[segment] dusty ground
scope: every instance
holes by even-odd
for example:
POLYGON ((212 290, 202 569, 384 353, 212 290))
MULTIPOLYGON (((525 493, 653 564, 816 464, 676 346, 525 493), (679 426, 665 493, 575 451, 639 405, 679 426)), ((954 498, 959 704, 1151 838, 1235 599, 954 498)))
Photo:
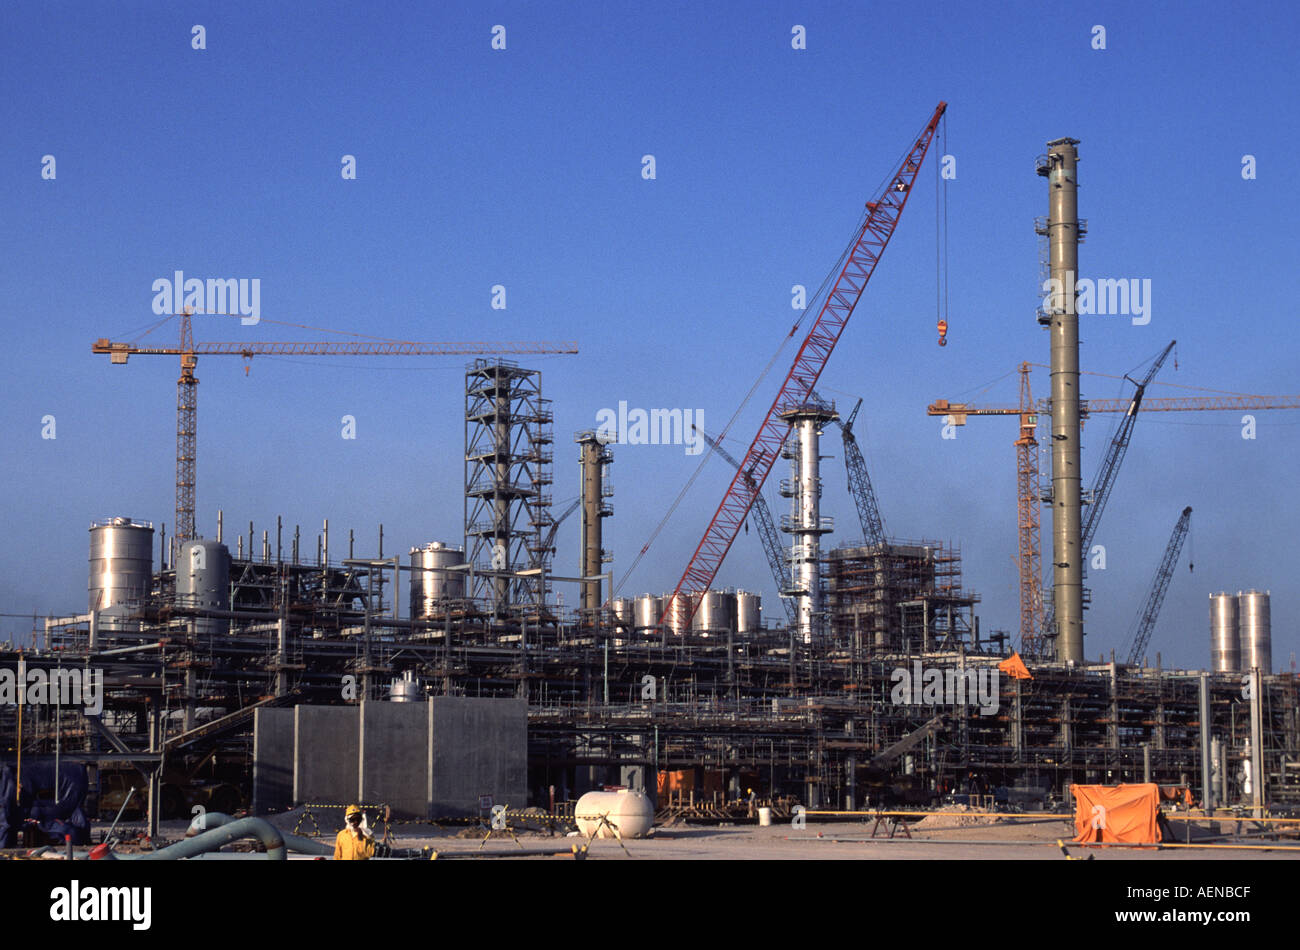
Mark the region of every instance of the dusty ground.
MULTIPOLYGON (((805 828, 795 829, 787 823, 770 827, 681 825, 656 829, 649 838, 625 841, 626 853, 617 841, 597 839, 590 844, 589 858, 608 860, 674 860, 876 860, 995 859, 1064 861, 1057 839, 1063 840, 1071 856, 1095 855, 1095 860, 1165 861, 1169 860, 1262 859, 1300 860, 1300 844, 1293 851, 1202 848, 1141 849, 1131 848, 1085 848, 1072 844, 1073 823, 1062 818, 990 819, 960 814, 938 813, 910 826, 911 839, 898 832, 892 840, 883 826, 876 839, 871 837, 874 822, 833 822, 809 820, 805 828)), ((395 824, 391 828, 393 846, 400 848, 431 848, 444 856, 487 852, 504 856, 522 850, 567 852, 583 839, 561 834, 517 833, 518 845, 502 832, 496 832, 480 849, 484 831, 466 827, 440 828, 423 823, 395 824)), ((163 822, 161 835, 174 841, 183 836, 188 821, 163 822)), ((291 832, 300 819, 297 812, 271 816, 274 825, 291 832)), ((321 841, 332 842, 336 829, 321 824, 321 841)), ((298 828, 300 833, 310 833, 309 821, 298 828)), ((546 860, 540 857, 521 855, 523 859, 546 860)))

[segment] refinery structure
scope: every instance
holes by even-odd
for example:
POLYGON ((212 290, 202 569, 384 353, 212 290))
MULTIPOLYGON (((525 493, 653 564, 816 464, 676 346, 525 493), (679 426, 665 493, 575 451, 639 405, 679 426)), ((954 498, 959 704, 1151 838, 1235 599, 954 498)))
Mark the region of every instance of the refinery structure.
MULTIPOLYGON (((996 410, 945 402, 930 408, 956 425, 986 411, 1020 416, 1020 613, 1016 635, 981 630, 978 593, 963 586, 961 547, 949 541, 889 536, 847 410, 817 393, 818 379, 899 222, 945 109, 941 103, 865 211, 855 237, 748 452, 731 463, 732 480, 683 573, 642 594, 615 590, 602 525, 617 513, 610 474, 618 448, 594 431, 577 432, 557 463, 552 412, 540 372, 525 365, 528 349, 478 350, 464 374, 463 533, 455 538, 416 538, 275 523, 195 523, 195 360, 206 352, 183 330, 179 355, 176 513, 173 534, 129 511, 90 524, 87 609, 44 620, 36 650, 0 658, 29 668, 102 670, 104 709, 0 707, 24 755, 87 764, 98 811, 112 813, 135 787, 151 820, 189 814, 191 806, 263 812, 336 796, 386 803, 418 818, 473 813, 484 793, 547 809, 612 784, 644 789, 663 811, 719 815, 752 793, 765 802, 850 810, 900 802, 930 804, 954 792, 1002 790, 1008 800, 1061 801, 1073 785, 1148 781, 1189 787, 1203 807, 1300 808, 1300 700, 1294 675, 1274 672, 1268 592, 1210 592, 1203 668, 1162 669, 1149 643, 1192 513, 1185 509, 1154 577, 1127 656, 1088 660, 1085 648, 1086 555, 1140 412, 1174 410, 1143 394, 1160 361, 1117 406, 1080 399, 1079 322, 1071 292, 1055 294, 1037 316, 1050 338, 1051 398, 996 410), (756 524, 779 600, 715 585, 719 568, 748 520, 756 524), (995 701, 897 691, 898 671, 925 668, 958 683, 998 670, 995 701), (476 765, 479 787, 434 791, 457 766, 437 756, 437 734, 494 747, 492 764, 476 765), (1080 420, 1108 410, 1124 417, 1091 488, 1082 479, 1080 420), (842 455, 856 510, 828 512, 822 498, 829 440, 842 455), (566 525, 581 537, 577 564, 555 563, 555 536, 566 525), (555 482, 580 485, 579 500, 564 511, 551 504, 555 482), (342 786, 313 774, 309 754, 341 766, 342 786), (1041 480, 1035 431, 1039 412, 1051 425, 1041 480), (1040 550, 1040 504, 1052 523, 1049 551, 1040 550), (789 505, 774 519, 765 492, 789 505)), ((1071 287, 1086 226, 1078 217, 1078 140, 1051 140, 1036 167, 1046 187, 1045 273, 1071 287)), ((100 340, 95 349, 121 364, 138 351, 100 340)))

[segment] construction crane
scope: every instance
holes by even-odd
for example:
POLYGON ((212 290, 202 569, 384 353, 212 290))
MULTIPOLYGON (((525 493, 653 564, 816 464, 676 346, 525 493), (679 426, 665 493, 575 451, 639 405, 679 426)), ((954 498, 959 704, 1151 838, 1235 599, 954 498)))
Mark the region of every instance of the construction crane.
POLYGON ((1146 649, 1160 612, 1167 589, 1189 531, 1192 507, 1184 508, 1171 536, 1141 611, 1135 622, 1135 631, 1127 662, 1131 666, 1137 665, 1146 649))
MULTIPOLYGON (((753 488, 753 511, 758 527, 759 535, 779 597, 791 624, 796 621, 794 603, 788 596, 782 596, 791 586, 791 578, 787 562, 771 512, 766 500, 758 489, 753 488)), ((722 458, 739 471, 740 463, 711 436, 697 428, 696 430, 722 458)), ((746 473, 748 480, 753 477, 746 473)))
MULTIPOLYGON (((1014 408, 977 408, 940 400, 928 407, 928 414, 948 416, 951 424, 961 425, 967 415, 1018 415, 1020 420, 1019 437, 1015 443, 1017 450, 1018 566, 1020 594, 1020 650, 1027 655, 1039 655, 1053 632, 1055 611, 1045 606, 1041 578, 1041 532, 1038 445, 1035 433, 1038 415, 1029 385, 1030 363, 1021 363, 1020 404, 1014 408)), ((1133 381, 1137 389, 1125 406, 1125 416, 1103 459, 1081 530, 1080 550, 1086 554, 1130 441, 1144 392, 1177 342, 1172 341, 1155 359, 1142 382, 1133 381)), ((1050 413, 1050 405, 1043 405, 1043 412, 1050 413)))
POLYGON ((1018 436, 1013 444, 1016 448, 1019 600, 1020 610, 1020 653, 1036 656, 1041 650, 1039 635, 1044 623, 1041 560, 1041 532, 1038 443, 1036 433, 1039 412, 1033 400, 1030 382, 1031 364, 1025 361, 1020 367, 1020 403, 1018 407, 980 407, 940 400, 928 406, 927 414, 945 416, 950 425, 964 425, 967 416, 1012 415, 1019 417, 1018 436))
MULTIPOLYGON (((844 262, 758 431, 671 596, 666 598, 660 624, 680 602, 679 597, 708 591, 788 436, 789 428, 780 417, 784 410, 807 402, 895 230, 938 125, 947 105, 941 101, 919 135, 913 140, 903 160, 878 196, 866 203, 865 213, 844 255, 844 262)), ((701 598, 686 596, 686 624, 690 622, 701 598)))
POLYGON ((576 511, 582 502, 582 498, 578 497, 557 517, 553 520, 539 548, 540 551, 554 553, 554 541, 561 523, 576 511))
MULTIPOLYGON (((1039 415, 1050 413, 1050 400, 1033 401, 1029 382, 1032 364, 1025 361, 1020 367, 1020 406, 981 406, 938 400, 927 408, 927 415, 946 417, 949 424, 964 425, 968 416, 1018 416, 1020 436, 1017 440, 1017 496, 1020 580, 1021 652, 1030 656, 1041 648, 1040 637, 1050 620, 1050 612, 1044 609, 1040 546, 1041 533, 1039 504, 1043 500, 1038 481, 1038 444, 1035 431, 1039 415)), ((1123 412, 1136 414, 1135 398, 1143 413, 1197 411, 1255 411, 1300 409, 1300 396, 1226 394, 1204 397, 1140 397, 1136 394, 1126 399, 1094 399, 1081 402, 1081 415, 1086 418, 1094 414, 1123 412)), ((1126 419, 1131 437, 1132 420, 1126 419)))
MULTIPOLYGON (((1113 488, 1115 480, 1129 445, 1146 389, 1176 345, 1175 339, 1155 358, 1141 382, 1124 375, 1136 387, 1123 410, 1123 416, 1100 464, 1094 484, 1085 499, 1085 512, 1082 519, 1079 546, 1085 572, 1095 533, 1113 488)), ((1040 635, 1044 640, 1055 636, 1055 613, 1052 607, 1045 611, 1043 626, 1040 635)), ((1085 590, 1085 608, 1088 601, 1085 590)))
POLYGON ((1177 342, 1172 340, 1153 362, 1141 383, 1126 376, 1136 387, 1124 411, 1124 416, 1105 454, 1089 498, 1081 527, 1080 548, 1081 555, 1086 561, 1096 529, 1112 490, 1120 466, 1127 451, 1145 392, 1177 342))
POLYGON ((507 354, 573 354, 578 352, 576 343, 479 342, 455 343, 396 341, 337 342, 315 341, 285 342, 194 342, 192 330, 193 310, 187 306, 179 316, 179 344, 175 346, 146 346, 131 342, 114 342, 102 337, 92 344, 92 353, 110 356, 111 365, 125 365, 131 355, 179 356, 181 372, 177 384, 176 491, 173 545, 195 538, 197 428, 197 378, 194 374, 198 356, 237 356, 249 359, 257 355, 340 356, 502 355, 507 354))
POLYGON ((852 430, 853 425, 862 403, 860 397, 847 419, 838 421, 844 447, 848 488, 857 508, 865 542, 869 545, 884 543, 886 538, 884 525, 865 461, 852 430))

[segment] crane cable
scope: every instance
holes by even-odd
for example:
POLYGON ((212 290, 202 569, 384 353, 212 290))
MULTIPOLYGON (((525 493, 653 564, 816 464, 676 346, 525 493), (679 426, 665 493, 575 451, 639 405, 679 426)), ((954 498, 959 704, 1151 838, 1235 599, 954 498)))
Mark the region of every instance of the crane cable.
MULTIPOLYGON (((942 173, 943 157, 938 161, 934 162, 936 186, 936 315, 938 333, 938 345, 942 347, 947 345, 948 321, 948 214, 947 179, 942 173)), ((946 113, 941 119, 942 156, 948 156, 946 133, 946 113)))

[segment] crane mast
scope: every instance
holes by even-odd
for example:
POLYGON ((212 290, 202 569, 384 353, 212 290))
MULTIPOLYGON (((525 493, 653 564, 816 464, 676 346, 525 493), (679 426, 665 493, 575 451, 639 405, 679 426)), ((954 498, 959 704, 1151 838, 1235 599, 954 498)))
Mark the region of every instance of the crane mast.
POLYGON ((1136 622, 1136 631, 1127 662, 1130 666, 1136 665, 1146 650, 1181 551, 1189 531, 1192 509, 1189 505, 1183 510, 1171 536, 1141 611, 1136 622))
POLYGON ((849 490, 857 507, 865 544, 884 544, 886 537, 883 522, 878 503, 865 461, 852 430, 853 425, 862 403, 861 397, 847 419, 839 422, 845 454, 845 463, 849 490))
MULTIPOLYGON (((875 199, 867 202, 865 214, 846 253, 842 267, 758 431, 671 596, 666 599, 660 623, 678 606, 680 596, 702 593, 710 587, 785 442, 790 426, 781 419, 782 413, 807 402, 898 223, 946 105, 941 101, 883 190, 875 199)), ((698 598, 686 596, 685 611, 688 624, 698 604, 698 598)))

